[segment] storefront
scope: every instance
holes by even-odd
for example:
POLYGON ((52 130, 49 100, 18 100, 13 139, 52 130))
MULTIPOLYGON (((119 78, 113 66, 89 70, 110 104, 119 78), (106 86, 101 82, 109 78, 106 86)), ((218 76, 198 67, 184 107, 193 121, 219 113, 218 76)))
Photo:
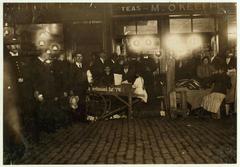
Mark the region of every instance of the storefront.
MULTIPOLYGON (((44 49, 50 53, 59 54, 64 51, 71 59, 71 55, 76 52, 81 52, 86 58, 90 58, 92 53, 104 50, 110 55, 111 53, 131 57, 136 57, 139 55, 147 55, 154 59, 156 63, 159 63, 159 70, 162 74, 167 72, 167 61, 169 52, 174 55, 175 60, 179 61, 191 58, 197 55, 205 56, 218 55, 224 57, 227 48, 236 48, 236 3, 146 3, 142 4, 136 3, 106 4, 89 3, 83 4, 72 4, 74 3, 60 4, 43 3, 35 4, 22 4, 4 4, 4 41, 17 60, 26 55, 36 55, 38 51, 44 49)), ((175 79, 172 77, 170 85, 173 85, 175 79)), ((170 74, 174 76, 175 67, 170 74)), ((189 78, 195 74, 189 74, 189 78)), ((19 66, 18 61, 16 61, 17 67, 19 66)), ((194 72, 197 70, 189 70, 188 71, 194 72)))
MULTIPOLYGON (((59 4, 51 3, 26 3, 10 4, 6 3, 4 6, 4 38, 6 44, 19 43, 24 44, 35 44, 37 48, 41 48, 52 49, 47 47, 53 44, 51 43, 58 43, 61 47, 57 49, 66 51, 70 50, 73 52, 77 51, 81 52, 85 55, 89 55, 91 52, 103 50, 107 50, 107 44, 109 40, 107 35, 106 28, 109 24, 106 23, 109 16, 108 14, 110 10, 107 4, 94 4, 90 3, 82 4, 64 3, 66 4, 57 3, 59 4), (52 35, 58 39, 52 41, 46 40, 48 41, 41 41, 41 33, 37 32, 42 31, 46 34, 51 27, 54 32, 53 34, 50 30, 48 35, 52 35), (51 42, 48 45, 47 42, 51 42)), ((29 54, 29 47, 25 49, 27 51, 25 54, 29 54)), ((24 51, 24 48, 20 50, 24 51)))
POLYGON ((111 46, 110 40, 106 30, 109 25, 107 23, 109 19, 109 12, 110 10, 109 5, 103 4, 81 3, 76 4, 70 3, 4 3, 4 23, 3 27, 4 41, 4 46, 10 50, 11 57, 14 63, 15 62, 19 77, 22 77, 24 72, 24 68, 30 69, 29 67, 25 67, 25 64, 31 64, 32 58, 36 57, 42 49, 43 50, 57 56, 63 53, 67 55, 70 60, 72 59, 72 55, 78 52, 82 53, 87 59, 93 52, 97 52, 103 50, 111 50, 106 48, 111 46))
POLYGON ((233 46, 234 34, 236 35, 236 7, 234 3, 157 3, 145 4, 112 4, 113 31, 114 51, 119 52, 119 54, 136 53, 160 54, 161 50, 170 49, 177 53, 178 57, 182 57, 197 49, 205 49, 207 48, 213 50, 217 54, 223 55, 230 40, 233 46))
POLYGON ((236 43, 236 5, 233 3, 152 3, 136 4, 132 3, 110 4, 99 4, 95 3, 77 4, 72 3, 60 4, 43 3, 31 4, 30 3, 24 4, 19 3, 17 4, 4 4, 4 34, 6 39, 14 34, 20 37, 22 34, 16 31, 18 25, 43 24, 60 24, 61 29, 60 32, 62 38, 60 42, 64 44, 64 49, 76 50, 80 50, 87 54, 92 51, 106 50, 109 53, 114 52, 125 55, 138 53, 155 54, 160 54, 163 49, 172 49, 179 53, 179 47, 190 52, 194 49, 209 47, 217 53, 223 54, 228 44, 233 48, 236 43), (186 46, 176 46, 173 48, 173 43, 186 43, 190 48, 183 48, 186 46), (194 40, 195 44, 188 44, 194 40), (11 28, 15 27, 14 33, 11 28), (199 40, 197 36, 201 36, 199 40))
POLYGON ((175 89, 175 83, 177 79, 189 78, 193 79, 196 78, 196 68, 202 57, 206 56, 210 57, 215 56, 225 57, 226 50, 231 49, 236 47, 236 4, 232 3, 155 3, 133 4, 112 4, 113 44, 113 51, 120 55, 131 57, 135 55, 147 55, 159 63, 159 72, 166 75, 166 89, 167 101, 171 99, 170 95, 175 89), (183 62, 188 62, 183 66, 183 62), (186 66, 186 68, 181 67, 186 66))

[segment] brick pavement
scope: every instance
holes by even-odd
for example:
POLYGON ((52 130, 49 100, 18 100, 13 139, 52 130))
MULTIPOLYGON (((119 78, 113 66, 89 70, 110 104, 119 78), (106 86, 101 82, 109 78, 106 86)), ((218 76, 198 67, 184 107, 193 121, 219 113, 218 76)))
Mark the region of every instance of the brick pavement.
POLYGON ((27 154, 16 164, 162 164, 166 164, 219 163, 236 163, 236 121, 234 117, 223 120, 201 120, 194 118, 171 120, 158 118, 138 119, 129 120, 125 119, 117 120, 101 121, 87 125, 79 123, 65 129, 59 129, 56 133, 48 135, 42 137, 42 141, 39 145, 35 145, 27 150, 27 154))

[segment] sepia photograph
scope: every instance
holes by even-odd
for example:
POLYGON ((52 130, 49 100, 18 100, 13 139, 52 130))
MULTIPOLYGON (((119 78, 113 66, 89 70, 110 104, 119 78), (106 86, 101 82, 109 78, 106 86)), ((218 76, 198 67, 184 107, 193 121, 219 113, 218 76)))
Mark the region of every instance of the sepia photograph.
POLYGON ((60 2, 10 2, 4 1, 2 5, 2 26, 3 88, 2 141, 3 165, 80 165, 89 164, 96 165, 103 164, 114 165, 129 164, 230 164, 237 165, 237 12, 237 1, 221 2, 208 1, 202 2, 133 2, 60 2))

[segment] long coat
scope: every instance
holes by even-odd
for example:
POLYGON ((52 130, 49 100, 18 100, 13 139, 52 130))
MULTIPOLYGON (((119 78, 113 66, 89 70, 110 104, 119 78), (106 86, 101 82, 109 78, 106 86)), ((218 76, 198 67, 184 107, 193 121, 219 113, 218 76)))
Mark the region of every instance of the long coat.
MULTIPOLYGON (((24 153, 24 147, 22 139, 22 126, 21 122, 19 118, 20 114, 19 107, 17 104, 17 102, 21 96, 19 96, 17 89, 16 78, 16 74, 13 68, 12 64, 9 60, 5 60, 8 58, 4 58, 4 76, 3 95, 3 99, 4 97, 3 104, 3 150, 5 154, 5 155, 9 154, 12 156, 4 156, 3 159, 4 164, 8 164, 12 161, 13 161, 17 158, 22 156, 24 153)), ((10 56, 8 55, 3 55, 6 56, 10 56)))
POLYGON ((122 81, 126 81, 126 80, 131 83, 133 83, 135 78, 135 72, 133 68, 129 68, 128 70, 129 71, 125 73, 123 67, 121 72, 122 76, 122 81))
POLYGON ((38 91, 41 94, 43 94, 43 97, 47 98, 52 100, 56 95, 55 83, 54 74, 51 64, 49 64, 42 62, 38 59, 33 62, 34 64, 32 72, 32 79, 33 87, 34 91, 38 91))
POLYGON ((107 61, 106 61, 103 63, 100 59, 99 57, 98 60, 97 58, 93 64, 92 68, 91 69, 92 75, 93 73, 93 78, 95 83, 99 82, 101 80, 102 76, 104 73, 104 69, 107 63, 107 61))
POLYGON ((226 61, 226 67, 227 71, 229 69, 236 69, 237 63, 236 57, 231 57, 229 62, 228 65, 226 61))
POLYGON ((68 92, 70 88, 70 84, 69 71, 69 66, 70 66, 68 62, 66 61, 60 61, 56 60, 58 61, 53 62, 53 69, 54 73, 55 85, 58 96, 63 96, 63 92, 68 92))
POLYGON ((72 89, 75 95, 84 96, 86 92, 88 84, 87 79, 86 70, 86 66, 85 68, 84 62, 82 68, 79 67, 74 63, 70 65, 69 78, 70 76, 70 89, 72 89))

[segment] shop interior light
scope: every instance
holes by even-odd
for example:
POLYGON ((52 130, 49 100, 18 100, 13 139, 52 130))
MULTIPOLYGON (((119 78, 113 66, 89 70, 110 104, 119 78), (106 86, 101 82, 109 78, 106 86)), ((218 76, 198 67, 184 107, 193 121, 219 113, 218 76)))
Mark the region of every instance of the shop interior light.
POLYGON ((60 50, 61 47, 59 43, 53 42, 55 43, 53 43, 50 45, 51 51, 55 52, 60 50))
POLYGON ((177 35, 173 34, 175 35, 170 35, 167 37, 165 43, 166 41, 166 45, 168 49, 175 51, 177 51, 183 47, 183 45, 182 38, 178 35, 177 35))
POLYGON ((156 41, 155 37, 151 36, 145 36, 144 38, 143 36, 142 42, 143 40, 142 46, 144 50, 150 49, 155 46, 153 45, 157 42, 156 41))
POLYGON ((140 41, 137 39, 133 41, 133 45, 137 47, 140 45, 140 41))
POLYGON ((149 45, 147 46, 152 45, 152 40, 150 39, 146 39, 145 41, 146 45, 149 45))
POLYGON ((156 50, 154 55, 159 58, 163 55, 163 50, 159 48, 159 49, 156 50))
POLYGON ((39 43, 40 46, 44 46, 45 44, 45 42, 41 40, 39 43))
POLYGON ((59 28, 58 24, 51 24, 47 26, 46 25, 45 31, 52 34, 57 35, 59 32, 59 28))
POLYGON ((48 32, 43 32, 40 34, 40 38, 43 39, 48 39, 49 37, 49 36, 48 32))
POLYGON ((173 34, 175 35, 168 35, 165 40, 166 47, 171 50, 177 50, 179 47, 180 42, 181 44, 181 40, 180 36, 173 34))
POLYGON ((6 27, 8 27, 8 23, 7 22, 3 25, 6 27))
POLYGON ((196 49, 202 46, 202 40, 200 36, 198 35, 192 35, 188 38, 187 43, 187 45, 190 50, 196 49))
POLYGON ((4 36, 9 35, 9 31, 7 30, 4 31, 4 36))
POLYGON ((57 51, 58 49, 58 48, 55 44, 52 48, 53 51, 57 51))
POLYGON ((135 51, 139 51, 141 48, 141 44, 140 46, 141 42, 141 39, 139 37, 135 36, 135 37, 130 38, 129 43, 130 41, 130 48, 135 51))
POLYGON ((52 61, 49 59, 48 58, 45 62, 45 63, 50 64, 52 61))
POLYGON ((45 52, 48 54, 51 54, 51 51, 49 49, 45 52))
POLYGON ((129 49, 135 52, 141 53, 139 52, 144 53, 155 52, 159 45, 156 39, 156 37, 152 36, 132 36, 134 37, 130 37, 129 42, 129 49))
POLYGON ((181 57, 187 54, 188 50, 188 48, 186 44, 186 43, 183 38, 176 34, 170 34, 172 35, 168 35, 165 39, 165 42, 166 46, 170 51, 174 53, 175 56, 180 57, 181 57))
POLYGON ((49 40, 51 36, 50 35, 49 33, 43 30, 39 30, 37 33, 36 39, 41 40, 49 40))

